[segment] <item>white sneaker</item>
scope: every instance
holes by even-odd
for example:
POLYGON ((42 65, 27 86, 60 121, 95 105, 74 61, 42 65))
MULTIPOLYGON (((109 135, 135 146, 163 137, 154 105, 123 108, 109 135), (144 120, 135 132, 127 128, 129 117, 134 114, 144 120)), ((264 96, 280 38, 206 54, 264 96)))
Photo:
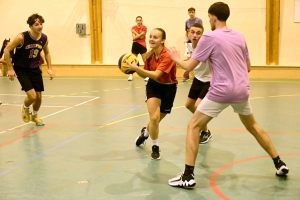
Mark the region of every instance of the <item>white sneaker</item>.
POLYGON ((149 78, 150 77, 147 77, 143 80, 146 82, 148 82, 149 78))
POLYGON ((132 81, 133 79, 133 75, 131 73, 128 78, 128 81, 132 81))
POLYGON ((196 184, 194 177, 194 174, 191 174, 187 176, 184 176, 184 172, 180 173, 175 177, 169 180, 168 182, 170 186, 176 187, 193 188, 196 184))

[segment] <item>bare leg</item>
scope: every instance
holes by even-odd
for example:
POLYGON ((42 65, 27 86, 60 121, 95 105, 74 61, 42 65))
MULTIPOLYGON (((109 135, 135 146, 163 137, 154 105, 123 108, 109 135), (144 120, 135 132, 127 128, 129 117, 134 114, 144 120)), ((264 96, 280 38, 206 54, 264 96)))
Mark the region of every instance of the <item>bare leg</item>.
POLYGON ((159 123, 163 117, 164 118, 167 115, 160 113, 160 110, 161 100, 157 98, 151 98, 147 100, 147 104, 148 110, 150 117, 150 119, 147 126, 147 130, 149 131, 150 137, 153 141, 154 140, 158 139, 159 131, 159 123))
POLYGON ((260 145, 271 157, 272 158, 274 158, 278 156, 278 154, 275 149, 272 142, 269 137, 267 133, 258 125, 254 118, 253 114, 247 115, 243 115, 239 114, 239 116, 246 129, 254 136, 260 145))
POLYGON ((142 53, 144 54, 141 54, 144 64, 146 61, 146 53, 142 53))
POLYGON ((28 107, 35 102, 37 98, 37 94, 34 89, 32 89, 26 92, 27 96, 24 101, 24 105, 28 107))
POLYGON ((212 118, 196 110, 192 118, 189 123, 188 127, 188 131, 186 139, 186 164, 191 166, 195 166, 196 157, 197 157, 199 145, 199 139, 200 141, 199 134, 200 130, 203 130, 207 125, 207 124, 212 118))
MULTIPOLYGON (((189 98, 187 98, 185 106, 186 106, 186 107, 191 113, 195 113, 195 111, 202 100, 203 99, 198 98, 197 100, 189 98)), ((208 130, 208 128, 206 124, 201 130, 206 131, 208 130)))
POLYGON ((34 111, 38 111, 41 105, 42 101, 42 96, 41 92, 36 92, 36 99, 33 103, 33 109, 34 111))

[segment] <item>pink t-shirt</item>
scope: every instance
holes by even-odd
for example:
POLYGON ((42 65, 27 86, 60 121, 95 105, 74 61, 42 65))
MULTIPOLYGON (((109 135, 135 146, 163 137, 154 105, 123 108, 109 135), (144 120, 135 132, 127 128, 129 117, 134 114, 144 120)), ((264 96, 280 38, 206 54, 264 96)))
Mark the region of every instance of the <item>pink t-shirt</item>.
POLYGON ((246 62, 250 60, 249 57, 247 45, 242 34, 231 29, 217 29, 202 36, 195 50, 192 55, 192 58, 201 62, 209 62, 212 79, 211 78, 210 88, 206 96, 209 100, 221 103, 240 103, 246 101, 249 97, 250 90, 247 65, 246 62))

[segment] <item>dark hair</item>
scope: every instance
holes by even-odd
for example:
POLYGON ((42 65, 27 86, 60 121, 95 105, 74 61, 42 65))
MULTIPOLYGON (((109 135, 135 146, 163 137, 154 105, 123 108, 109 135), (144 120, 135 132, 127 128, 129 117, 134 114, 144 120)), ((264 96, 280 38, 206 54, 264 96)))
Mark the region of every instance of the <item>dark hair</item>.
POLYGON ((230 14, 230 10, 228 5, 222 2, 217 2, 213 4, 212 4, 208 10, 208 13, 217 17, 218 20, 222 21, 226 21, 228 18, 230 14))
POLYGON ((194 11, 195 13, 196 9, 192 7, 187 10, 189 11, 194 11))
POLYGON ((136 19, 139 18, 143 19, 142 18, 141 16, 137 16, 136 19))
POLYGON ((28 17, 27 24, 29 24, 31 26, 35 23, 36 19, 39 19, 40 22, 43 23, 45 22, 44 18, 40 15, 36 13, 34 14, 32 14, 32 15, 28 17))
POLYGON ((199 23, 193 23, 192 26, 191 24, 189 30, 191 27, 195 27, 203 29, 201 30, 204 31, 204 27, 199 23))

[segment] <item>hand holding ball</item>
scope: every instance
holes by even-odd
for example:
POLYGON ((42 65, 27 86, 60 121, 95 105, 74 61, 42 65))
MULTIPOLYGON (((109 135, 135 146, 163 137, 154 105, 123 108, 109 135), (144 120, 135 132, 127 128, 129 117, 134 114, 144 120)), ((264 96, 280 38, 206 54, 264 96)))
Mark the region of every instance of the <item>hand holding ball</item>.
POLYGON ((126 54, 125 54, 120 57, 118 62, 118 66, 121 71, 126 74, 133 74, 135 71, 130 70, 127 68, 128 66, 127 62, 132 64, 134 63, 138 65, 139 67, 139 62, 137 57, 133 54, 130 53, 126 54))

